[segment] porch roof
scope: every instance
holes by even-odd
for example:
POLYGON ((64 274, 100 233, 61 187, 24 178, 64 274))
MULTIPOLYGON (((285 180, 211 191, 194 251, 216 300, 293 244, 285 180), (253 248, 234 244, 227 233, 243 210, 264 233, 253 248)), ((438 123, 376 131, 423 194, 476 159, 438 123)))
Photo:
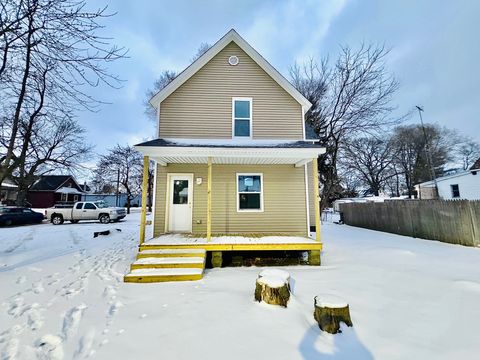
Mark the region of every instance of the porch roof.
POLYGON ((213 164, 295 164, 295 166, 302 166, 325 152, 325 148, 321 146, 318 142, 302 140, 270 140, 204 139, 156 139, 134 146, 137 150, 156 161, 164 167, 169 163, 207 163, 210 156, 213 164))

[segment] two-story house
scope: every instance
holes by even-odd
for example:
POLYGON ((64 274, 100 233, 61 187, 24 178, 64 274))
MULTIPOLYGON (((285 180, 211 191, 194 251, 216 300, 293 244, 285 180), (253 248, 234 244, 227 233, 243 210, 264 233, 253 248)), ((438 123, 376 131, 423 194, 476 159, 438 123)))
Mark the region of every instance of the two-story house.
MULTIPOLYGON (((203 251, 212 251, 212 266, 221 266, 222 252, 240 250, 309 250, 311 264, 320 265, 320 224, 317 157, 325 151, 317 142, 305 138, 305 114, 312 104, 235 31, 231 30, 149 101, 158 113, 157 139, 136 145, 136 149, 148 159, 155 161, 155 174, 153 220, 153 239, 144 243, 144 215, 142 220, 141 249, 162 258, 169 249, 173 251, 169 256, 183 255, 195 246, 203 251), (309 238, 310 226, 316 226, 316 239, 309 238)), ((147 269, 156 259, 144 260, 149 256, 139 254, 140 260, 125 281, 155 281, 151 275, 156 271, 147 269)), ((163 269, 167 267, 163 258, 163 264, 156 267, 163 269)), ((199 278, 185 275, 184 280, 199 278)), ((177 261, 175 268, 182 268, 177 261)))

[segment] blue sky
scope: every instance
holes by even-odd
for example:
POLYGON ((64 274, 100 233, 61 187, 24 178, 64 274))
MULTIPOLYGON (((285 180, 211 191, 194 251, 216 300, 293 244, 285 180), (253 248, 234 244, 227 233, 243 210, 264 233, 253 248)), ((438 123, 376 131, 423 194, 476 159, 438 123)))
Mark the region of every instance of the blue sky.
MULTIPOLYGON (((120 90, 102 87, 92 90, 94 95, 107 102, 97 113, 81 112, 78 119, 88 132, 89 141, 96 145, 96 152, 101 153, 118 143, 136 143, 154 135, 154 124, 145 117, 143 105, 146 91, 163 69, 180 70, 186 68, 201 42, 213 43, 234 27, 245 39, 283 74, 288 76, 288 68, 295 61, 302 61, 310 56, 319 57, 327 55, 334 59, 340 45, 347 44, 354 47, 362 42, 383 44, 392 49, 388 59, 389 68, 399 80, 401 87, 394 99, 398 114, 404 114, 420 103, 425 108, 424 120, 453 128, 480 141, 480 123, 478 105, 480 98, 480 73, 477 67, 480 51, 478 16, 480 12, 480 2, 459 0, 389 1, 349 0, 327 1, 255 1, 251 0, 239 1, 206 0, 200 1, 149 1, 143 0, 127 1, 113 0, 106 2, 91 0, 90 6, 108 5, 117 15, 108 20, 106 32, 115 38, 116 43, 129 48, 129 58, 111 65, 111 70, 119 74, 126 81, 120 90)), ((416 114, 408 122, 418 121, 416 114)))

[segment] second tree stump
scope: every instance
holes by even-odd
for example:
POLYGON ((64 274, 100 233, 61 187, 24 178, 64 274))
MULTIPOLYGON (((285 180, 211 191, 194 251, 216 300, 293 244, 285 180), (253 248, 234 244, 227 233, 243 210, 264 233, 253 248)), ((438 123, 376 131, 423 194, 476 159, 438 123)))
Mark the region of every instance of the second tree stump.
POLYGON ((341 298, 331 295, 319 295, 314 298, 314 317, 318 324, 321 330, 325 331, 332 334, 340 333, 340 322, 344 322, 349 327, 353 326, 349 311, 349 305, 341 298))
POLYGON ((259 276, 256 281, 255 296, 255 300, 259 302, 263 301, 268 304, 274 305, 278 305, 286 307, 290 297, 289 274, 285 272, 288 276, 281 276, 273 274, 262 275, 262 272, 259 276))

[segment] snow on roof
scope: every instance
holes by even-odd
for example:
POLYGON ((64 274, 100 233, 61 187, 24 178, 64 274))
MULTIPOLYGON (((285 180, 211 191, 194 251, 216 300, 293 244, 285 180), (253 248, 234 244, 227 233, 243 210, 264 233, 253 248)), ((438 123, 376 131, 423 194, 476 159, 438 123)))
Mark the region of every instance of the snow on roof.
POLYGON ((81 194, 83 193, 74 188, 70 187, 61 187, 54 192, 56 193, 73 194, 81 194))

